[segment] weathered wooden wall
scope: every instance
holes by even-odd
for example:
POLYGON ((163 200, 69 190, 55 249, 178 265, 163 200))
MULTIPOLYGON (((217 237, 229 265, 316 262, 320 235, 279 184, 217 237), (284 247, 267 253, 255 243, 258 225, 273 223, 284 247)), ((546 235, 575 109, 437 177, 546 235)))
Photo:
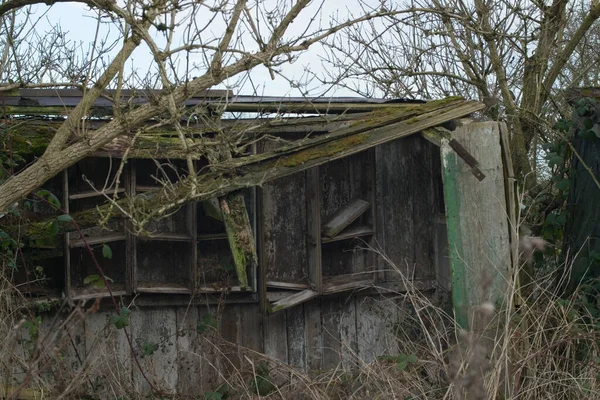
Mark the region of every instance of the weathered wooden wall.
MULTIPOLYGON (((137 356, 144 370, 156 387, 191 397, 213 390, 226 381, 246 380, 252 371, 252 364, 263 358, 270 360, 272 369, 283 378, 290 376, 289 366, 304 372, 340 368, 351 370, 379 355, 398 354, 398 341, 394 330, 406 315, 406 307, 389 295, 347 291, 314 299, 268 316, 262 314, 256 296, 219 308, 214 303, 201 305, 201 298, 196 298, 192 306, 185 306, 185 300, 165 301, 160 305, 143 299, 155 299, 157 295, 147 295, 128 304, 132 311, 130 331, 137 356), (217 330, 207 327, 208 315, 217 316, 217 330), (152 355, 143 352, 157 346, 152 355)), ((262 223, 259 231, 263 235, 260 252, 266 267, 266 280, 308 286, 310 255, 307 228, 310 223, 310 201, 306 201, 308 180, 317 177, 321 200, 317 220, 327 218, 352 198, 359 197, 371 202, 371 209, 358 222, 372 226, 374 233, 366 242, 387 256, 379 257, 369 249, 360 254, 333 253, 339 246, 330 245, 323 254, 323 273, 326 277, 377 269, 376 285, 383 285, 403 280, 398 272, 430 289, 433 281, 445 265, 445 226, 441 217, 443 210, 440 149, 417 135, 388 143, 320 168, 311 178, 307 171, 265 184, 261 191, 262 223)), ((96 391, 105 390, 108 395, 121 390, 114 386, 117 381, 135 391, 148 391, 150 387, 133 361, 125 335, 109 323, 111 312, 104 309, 80 322, 72 333, 74 343, 69 345, 79 355, 68 359, 73 370, 93 362, 101 370, 95 381, 89 383, 96 391)), ((275 285, 270 293, 278 293, 275 285)))
MULTIPOLYGON (((294 373, 306 376, 327 369, 341 368, 346 371, 356 370, 361 362, 373 360, 376 356, 398 354, 397 336, 394 331, 404 319, 409 311, 397 297, 342 294, 316 299, 285 311, 269 316, 261 315, 257 303, 221 304, 221 308, 215 304, 167 306, 132 306, 129 330, 137 357, 146 375, 156 388, 188 398, 196 398, 226 382, 237 385, 248 381, 260 361, 268 361, 272 378, 278 381, 288 380, 294 373), (209 314, 217 319, 217 329, 208 328, 205 323, 209 314), (151 355, 148 348, 155 350, 151 355)), ((101 396, 114 397, 114 393, 140 393, 150 391, 150 386, 133 360, 125 334, 110 323, 111 311, 104 308, 81 319, 76 317, 62 328, 59 321, 53 325, 54 318, 51 314, 44 315, 41 332, 59 336, 60 355, 47 372, 54 381, 75 376, 89 380, 82 387, 101 396)), ((70 382, 64 381, 60 384, 64 389, 70 382)))

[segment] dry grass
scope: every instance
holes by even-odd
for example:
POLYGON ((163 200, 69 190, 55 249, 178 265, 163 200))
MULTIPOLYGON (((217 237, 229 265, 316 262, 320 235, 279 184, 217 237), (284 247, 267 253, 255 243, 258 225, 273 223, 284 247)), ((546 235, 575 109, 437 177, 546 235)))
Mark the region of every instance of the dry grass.
MULTIPOLYGON (((600 326, 583 308, 582 290, 565 300, 553 288, 557 286, 555 276, 549 273, 536 279, 537 285, 520 308, 497 309, 490 303, 480 304, 475 311, 477 331, 464 331, 457 329, 447 311, 435 304, 431 296, 414 290, 393 294, 395 301, 386 301, 382 309, 395 305, 404 317, 393 333, 397 341, 386 357, 367 362, 346 350, 343 368, 327 372, 307 373, 264 356, 226 342, 214 331, 204 334, 201 346, 212 346, 227 361, 211 366, 224 384, 221 398, 238 399, 264 398, 277 399, 555 399, 600 399, 600 348, 600 326), (236 349, 228 354, 228 347, 236 349)), ((9 282, 3 279, 0 288, 0 334, 5 339, 0 346, 0 367, 2 391, 14 389, 23 380, 45 398, 76 398, 84 392, 98 398, 145 398, 140 388, 131 384, 130 373, 119 356, 129 351, 118 338, 119 332, 108 325, 95 337, 88 339, 89 355, 77 354, 72 340, 87 314, 96 311, 91 303, 73 309, 63 307, 60 318, 32 327, 33 313, 23 312, 9 282)), ((511 288, 504 302, 496 303, 511 305, 514 294, 511 288)), ((408 288, 411 282, 396 269, 408 288)), ((197 398, 205 398, 200 392, 197 398)))

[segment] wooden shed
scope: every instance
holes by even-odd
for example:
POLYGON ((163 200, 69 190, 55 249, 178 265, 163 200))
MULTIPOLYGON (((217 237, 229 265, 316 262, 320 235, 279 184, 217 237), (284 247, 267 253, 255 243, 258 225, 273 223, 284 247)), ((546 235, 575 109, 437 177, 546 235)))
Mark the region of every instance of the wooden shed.
MULTIPOLYGON (((129 323, 134 346, 143 367, 160 388, 182 394, 197 394, 218 386, 226 376, 256 357, 245 348, 306 371, 351 367, 357 358, 367 361, 398 350, 394 329, 401 329, 402 314, 397 294, 413 290, 451 294, 458 322, 467 325, 469 306, 482 299, 475 289, 483 272, 492 273, 495 290, 503 290, 510 265, 509 225, 506 198, 511 194, 501 140, 506 138, 502 125, 465 119, 483 108, 483 104, 458 98, 427 102, 400 100, 393 101, 351 98, 281 98, 237 96, 216 90, 188 100, 186 117, 179 122, 187 136, 183 144, 170 121, 155 120, 124 134, 91 157, 78 162, 47 183, 41 197, 55 196, 85 235, 74 232, 70 218, 57 218, 56 211, 32 199, 35 218, 20 227, 20 234, 32 243, 29 259, 43 271, 44 279, 26 284, 26 275, 14 275, 27 299, 38 302, 68 299, 71 305, 111 295, 101 280, 89 246, 108 281, 112 296, 131 311, 129 323), (144 357, 143 345, 153 343, 157 350, 144 357), (40 235, 40 228, 50 226, 55 236, 40 235), (157 203, 174 205, 157 211, 157 203)), ((69 90, 23 90, 4 97, 15 146, 22 154, 39 155, 68 110, 79 102, 80 92, 69 90)), ((65 352, 66 368, 76 369, 98 355, 99 340, 120 373, 130 376, 138 389, 149 389, 133 359, 124 333, 109 322, 115 313, 109 300, 96 312, 68 326, 47 317, 45 324, 57 324, 74 340, 65 352)), ((99 99, 84 127, 88 133, 112 120, 112 100, 99 99)), ((124 102, 131 107, 152 99, 152 92, 123 92, 124 102)))

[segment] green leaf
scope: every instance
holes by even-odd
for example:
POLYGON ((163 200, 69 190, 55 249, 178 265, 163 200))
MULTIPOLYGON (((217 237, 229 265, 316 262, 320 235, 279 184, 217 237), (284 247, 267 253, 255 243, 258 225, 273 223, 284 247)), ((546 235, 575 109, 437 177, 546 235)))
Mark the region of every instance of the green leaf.
POLYGON ((83 284, 86 285, 87 285, 102 278, 100 276, 96 274, 91 274, 93 275, 89 275, 84 279, 83 284))
POLYGON ((106 244, 103 244, 102 253, 104 258, 108 259, 112 259, 112 251, 110 247, 106 244))
POLYGON ((555 186, 556 186, 557 189, 562 191, 566 191, 569 189, 570 185, 570 180, 568 179, 561 179, 557 181, 555 186))
POLYGON ((223 399, 223 395, 221 393, 212 391, 214 392, 205 392, 204 397, 205 400, 221 400, 223 399))
POLYGON ((61 203, 60 201, 54 194, 50 193, 47 199, 47 200, 49 203, 57 208, 61 208, 61 203))
POLYGON ((413 364, 417 362, 418 360, 417 356, 414 354, 410 354, 407 358, 407 362, 409 363, 413 363, 413 364))
POLYGON ((120 314, 116 315, 113 315, 110 320, 110 323, 116 327, 118 329, 122 329, 129 325, 129 317, 132 311, 125 307, 120 308, 120 314))
POLYGON ((70 222, 74 219, 68 214, 64 214, 59 216, 58 215, 57 220, 60 222, 70 222))
POLYGON ((589 254, 590 258, 591 258, 597 261, 600 261, 600 252, 599 252, 595 250, 591 250, 589 254))
POLYGON ((217 321, 213 314, 205 314, 198 323, 196 328, 198 333, 201 334, 208 330, 209 329, 216 329, 217 327, 217 321))
POLYGON ((142 345, 142 349, 141 349, 144 356, 151 356, 155 352, 158 350, 159 346, 158 344, 151 342, 147 342, 142 345))
POLYGON ((404 361, 398 361, 397 366, 400 371, 404 371, 408 367, 408 363, 405 359, 404 361))
POLYGON ((49 233, 54 236, 55 234, 56 236, 59 232, 60 228, 59 224, 57 220, 54 220, 50 222, 49 227, 49 233))

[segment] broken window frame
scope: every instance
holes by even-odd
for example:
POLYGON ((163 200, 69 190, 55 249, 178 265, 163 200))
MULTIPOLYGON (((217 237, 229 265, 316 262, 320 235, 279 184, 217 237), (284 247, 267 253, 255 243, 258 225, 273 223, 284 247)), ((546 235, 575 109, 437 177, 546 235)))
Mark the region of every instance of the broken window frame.
MULTIPOLYGON (((326 224, 333 219, 333 215, 329 216, 325 222, 322 217, 322 202, 323 198, 322 177, 322 167, 317 166, 305 171, 306 185, 306 192, 305 196, 307 215, 307 228, 306 237, 307 243, 308 287, 294 287, 282 281, 277 285, 267 285, 268 278, 264 254, 264 243, 261 241, 260 273, 263 278, 259 291, 263 312, 270 314, 298 305, 320 296, 372 287, 377 279, 377 256, 375 252, 365 247, 374 247, 376 234, 376 158, 375 147, 359 153, 364 155, 367 163, 366 167, 370 180, 370 186, 368 192, 354 197, 338 209, 338 213, 355 200, 361 200, 369 203, 368 207, 354 215, 351 221, 345 221, 342 228, 328 236, 323 232, 326 224), (353 248, 365 253, 368 269, 363 276, 355 273, 341 275, 327 276, 323 264, 323 247, 338 242, 348 242, 352 244, 353 248), (352 232, 354 222, 365 213, 369 215, 369 226, 363 227, 359 230, 352 232), (272 290, 276 288, 284 290, 272 290)), ((264 241, 263 234, 264 224, 261 213, 261 231, 260 238, 264 241)), ((262 210, 262 197, 261 202, 260 210, 262 210)))
MULTIPOLYGON (((148 236, 135 236, 129 221, 125 222, 123 232, 118 234, 98 234, 87 237, 85 241, 93 247, 117 242, 125 244, 124 277, 124 286, 115 290, 111 282, 112 294, 118 296, 142 293, 194 294, 230 292, 240 292, 255 293, 257 286, 257 270, 252 268, 247 269, 248 288, 242 289, 239 285, 221 284, 217 282, 212 286, 202 285, 199 281, 198 245, 207 240, 215 240, 215 238, 198 237, 197 207, 202 206, 202 202, 191 202, 182 206, 177 212, 186 214, 187 225, 181 232, 171 232, 157 231, 148 236), (141 267, 138 253, 143 245, 149 243, 174 246, 189 245, 189 252, 185 258, 189 261, 186 268, 189 272, 187 287, 170 282, 158 284, 151 282, 140 283, 141 267)), ((88 287, 76 288, 73 284, 73 263, 71 259, 71 249, 77 247, 86 248, 85 242, 74 237, 78 233, 64 234, 65 293, 69 298, 80 299, 111 296, 106 288, 92 290, 88 287)), ((161 185, 136 185, 137 169, 145 159, 133 159, 124 166, 121 178, 122 186, 118 191, 128 195, 133 195, 159 187, 161 185)), ((69 193, 69 168, 63 172, 63 199, 65 209, 68 213, 73 200, 84 198, 104 198, 105 194, 113 194, 114 190, 106 191, 104 195, 100 189, 74 193, 69 193)), ((246 191, 250 198, 246 200, 246 206, 250 208, 252 232, 256 238, 256 201, 255 188, 246 191)), ((223 233, 215 236, 217 240, 228 240, 227 234, 223 233)), ((112 159, 113 168, 119 168, 120 158, 112 159)), ((97 159, 110 159, 107 157, 89 157, 86 161, 97 159)), ((96 267, 92 266, 87 268, 97 274, 96 267)))

